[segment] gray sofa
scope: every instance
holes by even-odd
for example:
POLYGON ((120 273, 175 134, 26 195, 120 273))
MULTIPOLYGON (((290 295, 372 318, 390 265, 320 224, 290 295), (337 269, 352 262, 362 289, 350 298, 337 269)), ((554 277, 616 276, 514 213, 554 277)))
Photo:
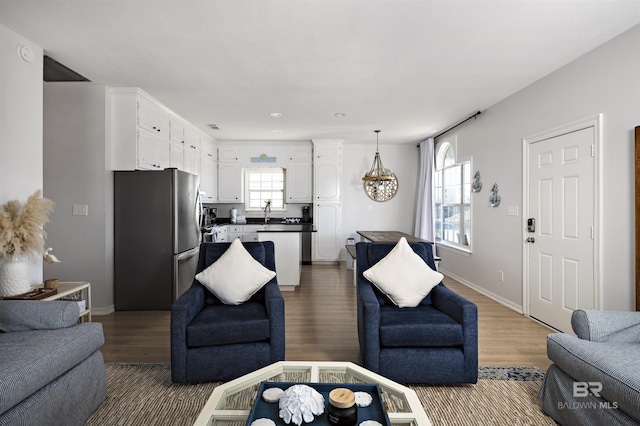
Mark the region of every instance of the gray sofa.
POLYGON ((105 399, 107 386, 104 363, 100 349, 104 342, 102 325, 98 323, 78 323, 79 309, 76 302, 53 301, 18 301, 0 300, 0 425, 83 425, 91 414, 105 399))
POLYGON ((543 402, 543 410, 557 422, 563 425, 640 425, 640 312, 585 311, 576 309, 572 316, 572 327, 577 336, 561 333, 548 335, 547 347, 548 357, 553 363, 547 371, 539 395, 543 402))

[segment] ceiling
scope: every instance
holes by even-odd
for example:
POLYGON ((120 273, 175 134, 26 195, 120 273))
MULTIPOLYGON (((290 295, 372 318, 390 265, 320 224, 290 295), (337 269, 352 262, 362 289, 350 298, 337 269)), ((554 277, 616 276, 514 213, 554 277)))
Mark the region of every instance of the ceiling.
POLYGON ((444 129, 478 111, 487 108, 640 23, 640 0, 413 0, 0 0, 0 23, 43 48, 48 55, 96 83, 111 86, 139 87, 219 140, 308 140, 314 138, 339 138, 348 143, 375 143, 374 129, 380 129, 380 143, 415 143, 444 129), (213 132, 206 125, 215 124, 221 129, 213 132))

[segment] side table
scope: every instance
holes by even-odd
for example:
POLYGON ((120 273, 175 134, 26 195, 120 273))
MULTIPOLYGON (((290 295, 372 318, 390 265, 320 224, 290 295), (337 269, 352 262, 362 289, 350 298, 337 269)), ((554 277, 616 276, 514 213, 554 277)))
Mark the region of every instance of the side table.
POLYGON ((79 299, 85 300, 86 306, 84 310, 80 314, 80 320, 83 322, 91 322, 91 287, 89 282, 60 282, 58 286, 58 292, 56 294, 41 300, 51 301, 52 300, 58 300, 74 294, 79 293, 79 299))

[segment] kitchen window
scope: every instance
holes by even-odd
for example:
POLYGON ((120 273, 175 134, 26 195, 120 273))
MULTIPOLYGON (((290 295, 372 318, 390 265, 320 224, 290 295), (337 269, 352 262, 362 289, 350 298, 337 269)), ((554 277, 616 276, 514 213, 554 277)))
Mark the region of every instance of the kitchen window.
POLYGON ((443 142, 438 151, 434 181, 435 225, 436 229, 435 238, 437 243, 471 252, 471 161, 457 163, 453 146, 450 142, 443 142))
POLYGON ((285 182, 285 173, 283 168, 250 168, 245 170, 245 211, 264 211, 267 200, 271 200, 271 211, 281 211, 285 210, 284 200, 285 182))

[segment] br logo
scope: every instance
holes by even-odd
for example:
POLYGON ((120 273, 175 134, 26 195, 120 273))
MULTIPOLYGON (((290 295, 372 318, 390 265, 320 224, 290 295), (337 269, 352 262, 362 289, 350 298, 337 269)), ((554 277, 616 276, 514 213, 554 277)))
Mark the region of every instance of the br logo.
POLYGON ((590 393, 596 397, 600 397, 600 393, 603 387, 600 382, 573 382, 573 397, 587 397, 590 393))

